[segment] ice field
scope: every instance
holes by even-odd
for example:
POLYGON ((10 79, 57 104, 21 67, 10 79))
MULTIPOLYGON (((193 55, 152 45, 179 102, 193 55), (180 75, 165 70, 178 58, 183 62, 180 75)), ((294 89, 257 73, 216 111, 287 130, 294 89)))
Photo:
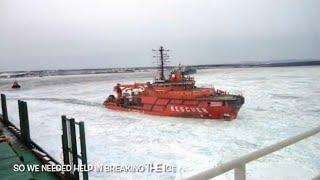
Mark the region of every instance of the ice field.
MULTIPOLYGON (((239 113, 238 119, 230 122, 224 121, 183 118, 161 117, 132 113, 118 112, 106 109, 102 104, 106 97, 113 92, 113 87, 117 82, 124 83, 152 81, 154 73, 148 72, 90 75, 83 75, 17 78, 22 87, 19 91, 10 89, 13 79, 0 79, 0 92, 7 94, 9 116, 10 120, 18 125, 18 118, 17 99, 25 100, 28 104, 31 133, 31 138, 56 158, 62 162, 61 137, 61 114, 85 122, 88 159, 89 164, 96 165, 116 164, 115 165, 162 163, 178 167, 178 173, 121 173, 89 172, 90 179, 179 179, 188 175, 204 170, 258 149, 303 132, 320 124, 320 66, 316 67, 288 67, 266 68, 233 68, 200 70, 194 75, 197 87, 206 86, 211 86, 234 93, 242 93, 245 98, 245 103, 239 113)), ((256 180, 265 179, 310 179, 320 174, 320 134, 253 162, 247 164, 247 178, 256 180)), ((233 171, 216 178, 219 179, 233 179, 233 171)))

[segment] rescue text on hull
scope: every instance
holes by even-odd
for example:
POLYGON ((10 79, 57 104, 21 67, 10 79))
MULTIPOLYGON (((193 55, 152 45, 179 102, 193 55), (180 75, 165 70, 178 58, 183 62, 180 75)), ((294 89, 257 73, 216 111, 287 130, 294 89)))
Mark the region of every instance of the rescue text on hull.
POLYGON ((193 77, 186 76, 178 69, 172 71, 167 79, 164 75, 164 67, 166 54, 164 49, 160 46, 159 53, 160 64, 159 71, 159 78, 152 83, 117 84, 114 88, 116 95, 111 95, 105 100, 104 105, 108 108, 113 110, 138 112, 152 115, 165 116, 187 117, 213 119, 224 119, 229 120, 236 119, 239 111, 244 102, 244 97, 241 95, 236 95, 230 94, 225 91, 217 90, 214 88, 197 88, 193 77))

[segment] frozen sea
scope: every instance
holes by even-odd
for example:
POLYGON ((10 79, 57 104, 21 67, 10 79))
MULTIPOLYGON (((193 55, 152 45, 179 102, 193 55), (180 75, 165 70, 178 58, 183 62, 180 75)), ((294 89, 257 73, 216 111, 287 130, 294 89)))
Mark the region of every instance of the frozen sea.
MULTIPOLYGON (((231 68, 199 70, 195 77, 199 87, 212 86, 235 93, 242 93, 247 100, 239 113, 238 119, 230 122, 213 120, 206 120, 187 118, 160 117, 131 113, 116 112, 103 107, 102 103, 107 96, 112 93, 113 87, 117 82, 124 83, 152 81, 153 73, 145 72, 121 74, 82 75, 18 78, 19 82, 23 88, 19 90, 9 89, 14 79, 0 79, 0 85, 1 93, 7 94, 9 117, 14 124, 18 125, 17 99, 22 99, 28 102, 31 136, 33 140, 39 144, 57 159, 62 161, 61 140, 61 115, 66 115, 85 122, 88 158, 89 164, 96 165, 125 165, 130 164, 139 165, 153 163, 162 163, 178 167, 178 173, 121 173, 89 172, 90 179, 179 179, 214 166, 305 131, 320 125, 320 66, 316 67, 243 68, 231 68)), ((247 164, 247 178, 256 180, 265 179, 310 179, 320 174, 320 133, 289 147, 260 159, 247 164)), ((217 179, 233 179, 233 171, 218 177, 217 179)))

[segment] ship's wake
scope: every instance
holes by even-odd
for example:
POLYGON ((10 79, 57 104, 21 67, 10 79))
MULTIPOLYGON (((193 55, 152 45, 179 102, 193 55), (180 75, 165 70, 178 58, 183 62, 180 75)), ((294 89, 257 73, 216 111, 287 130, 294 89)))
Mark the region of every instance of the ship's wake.
POLYGON ((67 103, 72 104, 88 106, 98 107, 101 106, 102 108, 102 103, 100 103, 89 101, 83 100, 72 98, 57 98, 51 97, 53 98, 47 97, 44 98, 40 97, 21 97, 17 98, 8 98, 8 100, 17 100, 34 101, 41 101, 58 102, 67 103))

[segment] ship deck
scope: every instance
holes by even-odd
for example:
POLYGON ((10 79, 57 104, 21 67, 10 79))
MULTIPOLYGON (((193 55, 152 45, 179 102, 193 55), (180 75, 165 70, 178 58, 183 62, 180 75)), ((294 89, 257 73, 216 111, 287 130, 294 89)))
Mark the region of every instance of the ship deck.
POLYGON ((225 95, 221 95, 208 97, 202 98, 198 98, 195 100, 206 101, 234 101, 238 99, 238 96, 234 95, 230 95, 229 94, 225 95))
POLYGON ((6 141, 0 142, 0 179, 36 179, 53 180, 57 179, 53 173, 49 172, 34 172, 24 171, 22 172, 18 171, 14 171, 14 164, 22 164, 26 165, 30 164, 35 165, 42 165, 41 161, 37 159, 36 155, 32 151, 32 150, 23 145, 19 140, 4 127, 2 123, 2 118, 0 114, 0 135, 4 135, 9 138, 9 142, 6 141))

